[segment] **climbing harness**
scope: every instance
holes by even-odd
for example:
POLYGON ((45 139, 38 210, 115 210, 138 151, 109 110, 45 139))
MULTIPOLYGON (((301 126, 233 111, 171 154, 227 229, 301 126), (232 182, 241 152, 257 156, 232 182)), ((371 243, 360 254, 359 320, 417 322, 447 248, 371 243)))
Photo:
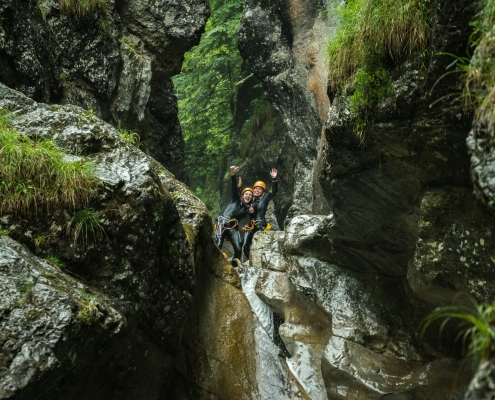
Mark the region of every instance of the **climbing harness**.
POLYGON ((221 216, 219 217, 218 218, 218 225, 219 226, 215 225, 215 232, 216 236, 222 236, 226 230, 230 230, 236 228, 238 225, 238 220, 234 218, 231 219, 221 216), (233 225, 231 226, 226 226, 226 224, 230 224, 233 223, 233 225))
MULTIPOLYGON (((242 228, 242 229, 246 231, 250 231, 254 230, 256 226, 260 227, 260 224, 264 223, 266 221, 262 220, 256 220, 252 219, 250 222, 250 224, 242 228)), ((265 231, 269 231, 271 230, 271 226, 267 221, 266 226, 264 229, 261 230, 265 231)))
POLYGON ((242 229, 246 231, 250 231, 254 229, 255 227, 255 221, 253 218, 250 222, 250 224, 243 227, 242 229))

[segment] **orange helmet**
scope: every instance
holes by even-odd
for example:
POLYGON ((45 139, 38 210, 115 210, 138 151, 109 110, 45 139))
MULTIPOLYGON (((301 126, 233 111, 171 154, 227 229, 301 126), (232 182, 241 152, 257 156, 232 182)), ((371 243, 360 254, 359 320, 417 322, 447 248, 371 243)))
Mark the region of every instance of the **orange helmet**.
POLYGON ((256 187, 260 187, 264 189, 266 192, 266 185, 265 183, 261 181, 257 181, 253 186, 253 188, 256 187))
POLYGON ((253 193, 253 189, 248 187, 246 188, 244 188, 241 193, 241 197, 246 191, 249 191, 253 193))

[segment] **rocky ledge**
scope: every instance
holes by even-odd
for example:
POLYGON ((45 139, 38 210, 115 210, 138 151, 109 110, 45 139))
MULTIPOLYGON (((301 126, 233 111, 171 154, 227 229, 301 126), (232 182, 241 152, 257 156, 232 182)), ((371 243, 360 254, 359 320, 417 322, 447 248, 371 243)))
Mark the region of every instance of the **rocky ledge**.
POLYGON ((196 268, 205 263, 203 251, 209 241, 219 255, 210 238, 211 219, 204 205, 182 184, 158 163, 133 145, 125 141, 113 127, 78 106, 53 106, 37 103, 0 83, 0 108, 10 113, 13 128, 36 140, 53 139, 72 159, 83 158, 94 163, 99 184, 88 205, 99 217, 101 235, 89 230, 85 239, 75 237, 68 224, 76 210, 66 207, 32 213, 2 213, 0 228, 9 235, 0 239, 0 278, 3 289, 0 294, 1 398, 62 399, 160 398, 168 388, 182 328, 196 289, 196 268), (54 255, 63 265, 56 266, 47 261, 54 255))

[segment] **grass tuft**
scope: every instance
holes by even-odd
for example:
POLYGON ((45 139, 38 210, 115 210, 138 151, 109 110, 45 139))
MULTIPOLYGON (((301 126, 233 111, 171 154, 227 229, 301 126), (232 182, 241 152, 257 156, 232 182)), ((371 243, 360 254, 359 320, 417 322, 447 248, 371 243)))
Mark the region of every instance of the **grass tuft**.
POLYGON ((44 258, 51 264, 61 270, 65 267, 64 263, 57 257, 51 254, 44 258))
POLYGON ((126 142, 139 148, 140 148, 141 144, 140 138, 138 134, 130 130, 118 129, 120 139, 126 142))
POLYGON ((333 90, 341 89, 342 82, 348 82, 349 78, 360 68, 364 67, 368 62, 368 53, 378 52, 388 54, 392 60, 396 62, 405 57, 410 57, 415 51, 423 51, 427 45, 430 31, 428 23, 428 0, 350 0, 337 9, 337 17, 340 23, 328 46, 329 56, 329 83, 333 90))
POLYGON ((66 206, 74 208, 88 204, 98 182, 93 173, 95 164, 82 160, 71 161, 67 159, 67 154, 62 150, 51 140, 45 140, 35 141, 24 135, 15 131, 10 125, 8 115, 0 109, 0 198, 1 202, 0 213, 11 212, 40 212, 42 208, 48 210, 61 206, 66 206))
POLYGON ((67 230, 70 236, 72 236, 74 245, 81 241, 83 247, 87 246, 91 238, 96 241, 100 240, 104 235, 106 236, 105 232, 100 222, 100 213, 92 208, 87 208, 75 213, 67 225, 67 230))
POLYGON ((98 315, 98 309, 96 301, 92 299, 81 299, 78 303, 78 312, 76 316, 76 320, 89 326, 91 326, 95 321, 98 315))
POLYGON ((366 114, 373 105, 391 90, 391 80, 387 65, 409 57, 416 52, 424 51, 427 46, 430 32, 428 0, 349 0, 334 10, 339 23, 328 45, 329 65, 328 85, 334 93, 342 94, 350 87, 354 88, 350 98, 350 107, 354 117, 359 116, 357 125, 366 126, 366 114))
POLYGON ((448 322, 453 319, 457 319, 461 321, 458 334, 456 339, 462 338, 464 344, 469 343, 466 358, 473 356, 480 358, 480 362, 484 361, 494 354, 495 350, 495 305, 484 303, 479 305, 473 297, 467 296, 472 305, 455 305, 439 307, 434 310, 422 321, 420 329, 420 337, 424 336, 429 326, 434 322, 438 320, 443 320, 440 326, 439 331, 440 336, 448 322))
POLYGON ((78 16, 85 16, 93 13, 99 11, 106 13, 108 10, 108 3, 104 0, 60 0, 60 4, 62 12, 69 14, 74 14, 78 16))
POLYGON ((488 127, 489 131, 494 131, 495 111, 495 58, 493 54, 495 47, 495 0, 480 0, 481 10, 471 24, 474 29, 472 36, 472 46, 477 46, 472 60, 461 65, 462 69, 467 72, 463 96, 468 107, 478 107, 474 118, 478 119, 483 114, 488 111, 491 116, 490 120, 492 125, 488 127))

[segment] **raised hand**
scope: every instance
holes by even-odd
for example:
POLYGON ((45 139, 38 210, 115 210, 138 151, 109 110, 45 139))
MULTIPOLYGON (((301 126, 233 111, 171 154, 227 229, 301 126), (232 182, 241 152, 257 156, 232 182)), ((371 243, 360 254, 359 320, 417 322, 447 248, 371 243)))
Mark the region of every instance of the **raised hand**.
POLYGON ((254 213, 254 209, 252 204, 251 204, 249 209, 249 213, 252 213, 250 214, 254 213))
POLYGON ((272 178, 272 179, 276 179, 277 177, 278 172, 277 171, 275 168, 273 168, 270 173, 270 174, 272 178))
POLYGON ((238 180, 238 188, 241 188, 242 186, 242 179, 239 175, 238 180))
POLYGON ((233 177, 236 173, 238 169, 239 168, 235 166, 231 166, 230 169, 231 174, 233 177))

